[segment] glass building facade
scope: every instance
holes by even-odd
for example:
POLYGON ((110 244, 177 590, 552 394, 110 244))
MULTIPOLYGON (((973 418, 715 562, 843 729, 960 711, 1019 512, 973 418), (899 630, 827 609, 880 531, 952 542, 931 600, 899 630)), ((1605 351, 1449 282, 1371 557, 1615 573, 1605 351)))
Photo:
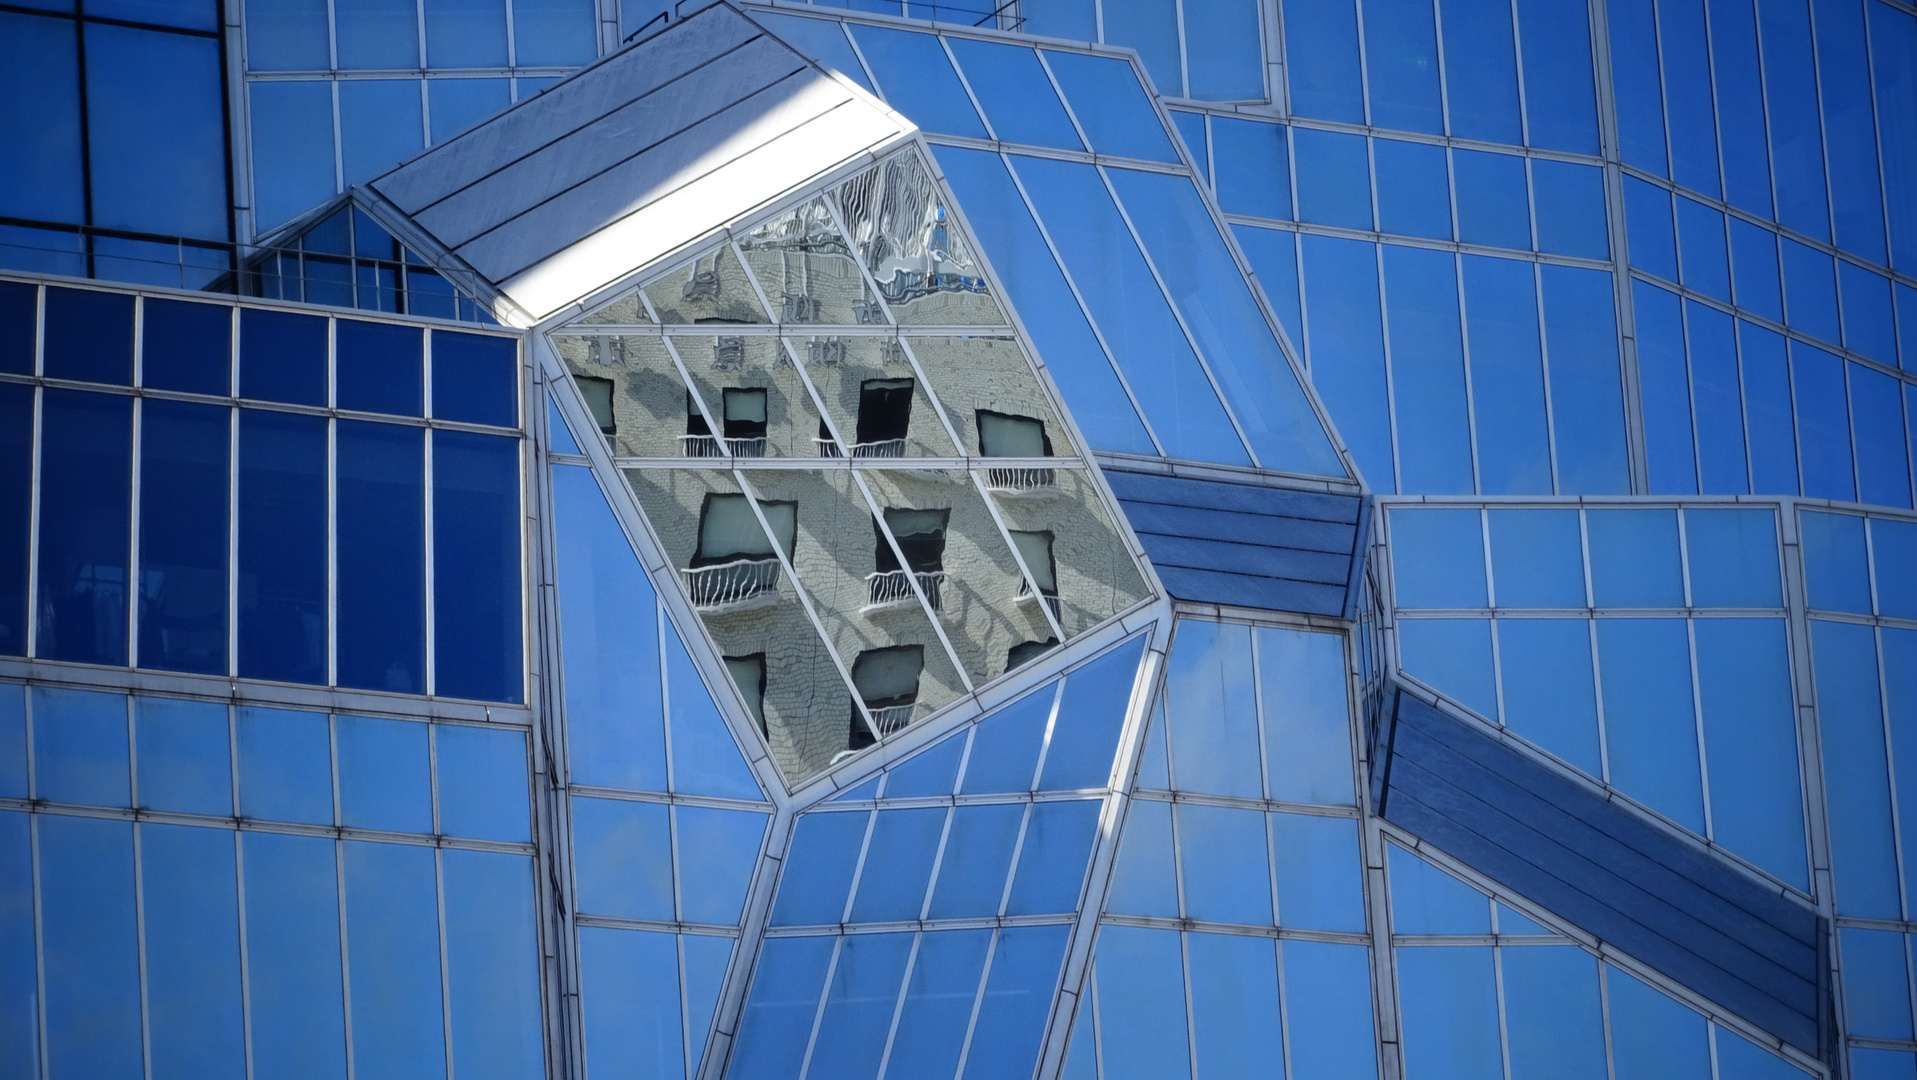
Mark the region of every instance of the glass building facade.
POLYGON ((1052 0, 671 5, 651 0, 37 0, 0 4, 0 83, 21 106, 0 126, 0 1075, 25 1078, 656 1080, 1917 1080, 1917 764, 1917 490, 1917 8, 1901 0, 1052 0))

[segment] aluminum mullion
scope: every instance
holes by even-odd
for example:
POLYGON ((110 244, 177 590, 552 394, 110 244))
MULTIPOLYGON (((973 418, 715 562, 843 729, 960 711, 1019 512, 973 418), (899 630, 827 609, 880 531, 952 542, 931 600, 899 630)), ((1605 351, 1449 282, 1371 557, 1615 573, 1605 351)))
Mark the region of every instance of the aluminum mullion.
MULTIPOLYGON (((882 1077, 888 1075, 888 1067, 912 978, 915 971, 924 936, 922 932, 915 935, 903 972, 891 1016, 887 1022, 886 1034, 877 1067, 876 1075, 882 1077)), ((933 880, 936 880, 936 862, 933 880)), ((941 849, 945 839, 941 836, 941 849)))
MULTIPOLYGON (((351 978, 346 889, 344 863, 344 840, 334 840, 335 880, 339 945, 345 1061, 347 1080, 356 1080, 351 978)), ((334 796, 336 820, 338 799, 337 776, 337 761, 335 760, 335 787, 334 796)))
MULTIPOLYGON (((1503 960, 1505 948, 1495 942, 1496 923, 1493 921, 1494 942, 1490 948, 1493 965, 1494 991, 1497 1015, 1498 1038, 1502 1068, 1501 1072, 1502 1080, 1512 1080, 1512 1068, 1508 1009, 1503 960)), ((1494 921, 1496 916, 1497 906, 1495 902, 1489 905, 1494 921)))
POLYGON ((1002 938, 1002 930, 994 929, 986 958, 981 970, 978 987, 975 992, 963 1040, 959 1061, 954 1076, 963 1077, 966 1063, 970 1056, 970 1051, 985 993, 993 967, 997 960, 999 948, 1002 938))
MULTIPOLYGON (((1482 494, 1484 487, 1482 477, 1482 464, 1477 421, 1469 314, 1461 254, 1454 254, 1452 269, 1458 309, 1460 354, 1465 396, 1467 433, 1469 445, 1473 492, 1482 494)), ((1447 172, 1450 168, 1449 157, 1447 153, 1447 172)), ((1455 207, 1453 217, 1455 229, 1455 207)))
POLYGON ((1633 494, 1649 493, 1648 464, 1641 381, 1638 368, 1634 305, 1631 289, 1620 142, 1610 50, 1606 0, 1589 0, 1597 115, 1603 166, 1604 197, 1607 223, 1607 239, 1613 279, 1614 312, 1617 323, 1627 458, 1633 494))
MULTIPOLYGON (((153 1074, 152 1049, 152 1025, 150 1000, 151 982, 149 972, 146 937, 147 923, 145 908, 142 826, 136 824, 130 825, 134 896, 137 972, 137 992, 139 1001, 141 1054, 143 1074, 150 1080, 153 1074)), ((127 703, 130 729, 131 725, 132 698, 127 703)))
POLYGON ((40 1080, 50 1080, 50 1056, 48 1045, 46 954, 43 897, 44 876, 42 871, 40 814, 29 814, 28 819, 29 831, 31 888, 37 1000, 35 1006, 38 1042, 36 1046, 40 1080))
MULTIPOLYGON (((673 712, 671 705, 673 693, 669 674, 667 634, 674 632, 665 616, 663 605, 654 600, 653 616, 655 640, 659 642, 655 659, 659 689, 662 724, 663 763, 667 779, 666 791, 676 796, 677 790, 671 719, 673 712)), ((672 831, 673 849, 673 888, 675 912, 679 911, 678 867, 675 818, 675 826, 672 831)))
MULTIPOLYGON (((989 137, 995 141, 999 139, 994 126, 978 98, 956 56, 952 51, 949 42, 944 35, 935 34, 931 37, 943 51, 958 77, 959 84, 978 115, 989 137)), ((850 240, 851 233, 844 231, 841 222, 841 232, 850 240)))
POLYGON ((807 1042, 800 1059, 798 1080, 806 1080, 809 1072, 826 1008, 831 996, 832 987, 842 954, 846 938, 841 935, 833 938, 833 953, 828 963, 815 1012, 809 1028, 807 1042))
POLYGON ((1554 495, 1562 493, 1553 387, 1551 375, 1549 338, 1540 266, 1534 263, 1530 268, 1533 279, 1533 298, 1536 311, 1536 331, 1539 350, 1546 433, 1547 463, 1554 495))
POLYGON ((838 923, 843 925, 852 923, 851 912, 855 904, 876 827, 877 809, 869 809, 864 812, 867 816, 864 832, 845 900, 838 923))
MULTIPOLYGON (((1392 475, 1388 486, 1394 492, 1403 489, 1402 457, 1403 449, 1399 429, 1391 331, 1388 284, 1385 269, 1383 244, 1378 244, 1373 250, 1380 318, 1383 373, 1385 379, 1386 405, 1389 428, 1388 435, 1391 451, 1392 475)), ((1374 182, 1374 215, 1377 212, 1374 182)), ((1370 143, 1367 139, 1368 154, 1370 143)))
MULTIPOLYGON (((446 1080, 457 1080, 457 1067, 452 1012, 453 983, 451 975, 448 943, 447 894, 444 865, 444 849, 436 847, 431 851, 435 881, 435 892, 442 1020, 443 1057, 446 1080)), ((435 777, 435 832, 438 831, 437 819, 438 814, 435 777)))
POLYGON ((28 507, 29 524, 27 541, 28 571, 26 586, 27 604, 25 634, 25 652, 30 658, 38 654, 40 551, 40 531, 42 502, 43 444, 45 435, 44 412, 44 388, 36 387, 32 393, 32 414, 31 418, 28 507))
MULTIPOLYGON (((245 855, 242 834, 236 830, 232 836, 234 849, 237 949, 239 967, 240 1011, 244 1075, 246 1080, 254 1080, 255 1076, 248 914, 245 884, 245 855)), ((234 772, 234 785, 237 790, 237 768, 234 772)), ((231 752, 237 761, 237 749, 231 752)))

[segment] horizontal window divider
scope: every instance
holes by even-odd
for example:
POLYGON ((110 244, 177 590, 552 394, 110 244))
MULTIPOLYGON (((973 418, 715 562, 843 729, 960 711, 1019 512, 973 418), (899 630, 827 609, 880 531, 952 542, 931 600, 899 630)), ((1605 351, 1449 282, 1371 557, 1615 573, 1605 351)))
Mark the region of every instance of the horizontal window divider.
POLYGON ((1438 946, 1580 946, 1579 942, 1569 936, 1556 934, 1533 935, 1477 934, 1394 934, 1391 938, 1392 945, 1417 947, 1438 946))
POLYGON ((712 937, 738 938, 742 936, 739 927, 732 927, 674 921, 649 920, 575 913, 573 919, 574 925, 607 928, 641 930, 712 937))
POLYGON ((0 3, 0 11, 9 14, 20 14, 55 17, 73 21, 116 26, 145 31, 162 32, 206 39, 219 39, 222 35, 222 29, 204 30, 150 22, 117 18, 50 9, 0 3))
POLYGON ((950 929, 980 929, 1035 926, 1074 925, 1079 920, 1076 912, 1058 914, 1017 916, 1012 915, 956 919, 933 919, 862 923, 823 924, 806 926, 787 926, 767 927, 764 936, 768 938, 822 937, 870 934, 943 930, 950 929))
POLYGON ((1616 268, 1612 260, 1562 255, 1533 250, 1501 248, 1486 245, 1392 234, 1374 230, 1364 230, 1225 212, 1224 216, 1228 223, 1299 233, 1426 249, 1539 263, 1611 271, 1616 268))
POLYGON ((1090 152, 1012 143, 995 140, 926 132, 925 136, 929 143, 1000 153, 1081 163, 1173 175, 1192 177, 1192 171, 1181 163, 1129 158, 1090 152))
POLYGON ((1875 615, 1808 609, 1805 617, 1816 621, 1858 624, 1898 629, 1917 629, 1917 618, 1906 618, 1891 616, 1875 615))
POLYGON ((1397 608, 1392 612, 1398 619, 1514 618, 1565 619, 1618 618, 1761 618, 1772 619, 1785 618, 1789 612, 1784 608, 1724 608, 1702 607, 1636 608, 1603 607, 1581 608, 1555 608, 1487 607, 1483 608, 1416 609, 1397 608))
POLYGON ((1102 465, 1123 470, 1152 472, 1157 474, 1209 479, 1289 490, 1346 495, 1358 495, 1361 487, 1355 480, 1291 472, 1252 466, 1238 466, 1109 451, 1094 451, 1092 457, 1102 465))
POLYGON ((311 685, 272 682, 220 675, 197 675, 142 668, 109 668, 59 661, 0 656, 0 680, 53 687, 119 691, 145 695, 187 698, 240 706, 259 706, 320 712, 529 729, 534 722, 532 709, 522 705, 476 702, 311 685))
POLYGON ((1342 634, 1354 626, 1353 621, 1327 616, 1180 600, 1173 600, 1172 605, 1174 613, 1181 617, 1194 617, 1205 621, 1342 634))
POLYGON ((1858 1036, 1847 1036, 1847 1041, 1850 1046, 1868 1049, 1880 1049, 1909 1051, 1917 1048, 1917 1040, 1896 1040, 1858 1036))
POLYGON ((552 337, 662 336, 685 337, 736 336, 741 337, 868 337, 872 338, 979 337, 1015 339, 1017 330, 1007 325, 960 326, 936 325, 906 327, 897 325, 800 323, 698 324, 670 324, 641 323, 573 325, 549 332, 552 337))
POLYGON ((1109 794, 1109 789, 1097 788, 1015 793, 990 793, 832 801, 807 807, 803 812, 808 814, 818 812, 868 812, 875 808, 883 810, 897 809, 984 805, 1021 805, 1025 803, 1053 803, 1102 799, 1109 794))
POLYGON ((1398 130, 1358 123, 1303 117, 1278 115, 1274 112, 1252 112, 1199 107, 1210 104, 1188 99, 1168 100, 1168 106, 1190 113, 1202 112, 1218 116, 1280 123, 1286 126, 1472 150, 1598 166, 1608 161, 1603 156, 1445 135, 1398 130))
POLYGON ((1881 930, 1902 933, 1917 933, 1917 921, 1903 920, 1892 920, 1840 915, 1832 917, 1837 926, 1864 929, 1881 930))
POLYGON ((1083 459, 1067 457, 1021 458, 913 458, 844 457, 826 458, 792 457, 746 457, 644 458, 623 456, 612 459, 617 469, 662 469, 681 471, 729 472, 736 468, 751 471, 787 469, 814 472, 827 470, 894 471, 1001 469, 1058 469, 1083 470, 1088 466, 1083 459))
POLYGON ((517 67, 503 66, 468 68, 323 69, 311 69, 292 71, 266 70, 248 70, 244 75, 248 82, 336 81, 415 79, 501 78, 506 77, 564 77, 577 71, 578 67, 532 66, 517 67))
POLYGON ((47 377, 0 374, 0 381, 39 386, 239 408, 309 415, 520 438, 524 437, 523 429, 459 421, 353 410, 148 388, 88 382, 47 377))
POLYGON ((1917 383, 1917 373, 1858 354, 1840 344, 1816 337, 1782 323, 1632 266, 1630 277, 1677 294, 1683 298, 1770 330, 1792 341, 1799 342, 1898 379, 1906 383, 1917 383))
POLYGON ((770 813, 775 807, 769 802, 700 795, 633 791, 589 785, 569 785, 560 789, 571 795, 622 801, 681 805, 721 809, 748 810, 770 813))
POLYGON ((1748 495, 1651 495, 1639 496, 1617 495, 1439 495, 1381 494, 1375 496, 1382 509, 1424 505, 1463 508, 1507 508, 1516 507, 1605 509, 1682 508, 1694 506, 1708 508, 1730 505, 1759 505, 1775 509, 1792 502, 1803 503, 1807 501, 1795 496, 1770 494, 1748 495))
POLYGON ((1369 945, 1373 942, 1371 933, 1317 930, 1303 928, 1208 922, 1190 919, 1121 915, 1108 912, 1100 917, 1100 924, 1140 928, 1197 932, 1242 936, 1313 941, 1336 944, 1369 945))
POLYGON ((173 825, 396 844, 410 846, 483 851, 530 856, 536 854, 536 844, 368 829, 351 826, 317 825, 233 816, 202 815, 178 812, 90 806, 0 797, 0 809, 48 815, 173 825))
POLYGON ((1133 800, 1212 806, 1337 818, 1357 819, 1362 815, 1356 806, 1341 806, 1181 791, 1167 791, 1140 787, 1130 795, 1133 800))

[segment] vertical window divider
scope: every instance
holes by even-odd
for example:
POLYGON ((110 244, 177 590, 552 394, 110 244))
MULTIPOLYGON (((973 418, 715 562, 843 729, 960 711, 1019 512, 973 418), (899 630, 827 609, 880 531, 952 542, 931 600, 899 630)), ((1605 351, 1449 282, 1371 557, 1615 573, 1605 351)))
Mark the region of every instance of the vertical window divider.
POLYGON ((1063 678, 1057 680, 1054 686, 1054 698, 1048 714, 1032 776, 1029 790, 1036 792, 1043 772, 1058 720, 1065 682, 1063 678))
POLYGON ((328 413, 326 419, 327 442, 326 451, 327 516, 326 535, 326 624, 324 631, 327 646, 326 669, 326 685, 333 686, 338 682, 338 459, 338 417, 333 415, 335 367, 333 362, 336 345, 335 320, 327 319, 326 372, 328 413))
MULTIPOLYGON (((44 436, 44 386, 36 384, 32 390, 32 426, 29 455, 29 484, 28 567, 26 587, 27 613, 25 632, 25 650, 28 657, 37 656, 39 615, 39 558, 42 491, 42 444, 44 436)), ((33 370, 36 376, 43 376, 45 336, 45 287, 36 289, 36 303, 33 370)))
MULTIPOLYGON (((970 1051, 984 995, 998 951, 1003 931, 1002 926, 994 926, 973 998, 962 1042, 958 1064, 954 1076, 963 1077, 965 1066, 970 1056, 970 1051)), ((1016 866, 1016 850, 1013 865, 1016 866)))
MULTIPOLYGON (((253 1053, 253 1023, 251 1001, 250 957, 245 869, 245 854, 244 833, 236 828, 231 835, 234 848, 236 926, 242 1055, 245 1080, 255 1080, 253 1053)), ((233 706, 228 706, 229 734, 232 730, 233 706)), ((233 781, 235 791, 235 811, 237 815, 237 769, 233 781)), ((232 749, 232 758, 237 763, 237 749, 232 749)))
POLYGON ((1002 919, 1009 904, 1009 898, 1018 875, 1018 871, 1024 845, 1028 837, 1035 804, 1029 792, 1024 795, 1022 805, 1023 811, 1018 834, 1008 864, 1007 871, 1000 898, 994 909, 994 915, 1002 919))
MULTIPOLYGON (((42 870, 40 824, 44 815, 28 814, 31 873, 33 933, 37 1000, 36 1004, 37 1052, 40 1077, 45 1080, 50 1068, 48 1045, 48 1026, 46 1013, 47 983, 43 893, 44 877, 42 870)), ((29 705, 29 731, 31 731, 31 703, 32 695, 28 693, 29 705)))
MULTIPOLYGON (((912 979, 925 936, 923 931, 914 933, 891 1014, 886 1023, 886 1035, 880 1055, 876 1075, 881 1077, 886 1076, 907 996, 911 987, 912 979)), ((953 808, 948 808, 947 827, 949 831, 953 808)), ((935 861, 932 879, 936 883, 937 865, 935 861)), ((944 841, 943 835, 939 844, 942 852, 944 841)), ((929 905, 930 888, 925 902, 929 905)))
POLYGON ((128 667, 139 667, 140 584, 142 576, 141 522, 143 465, 143 426, 144 396, 136 389, 131 400, 129 512, 128 521, 128 554, 122 603, 126 618, 125 640, 128 667))
POLYGON ((1533 280, 1533 296, 1537 341, 1539 350, 1541 383, 1546 433, 1547 464, 1551 481, 1551 493, 1561 494, 1561 483, 1557 431, 1554 413, 1555 407, 1552 380, 1541 265, 1533 260, 1526 265, 1533 280))
MULTIPOLYGON (((1367 39, 1365 29, 1364 0, 1353 0, 1354 10, 1355 49, 1360 83, 1360 102, 1363 127, 1370 128, 1374 123, 1370 100, 1367 39)), ((1374 181, 1373 186, 1374 212, 1374 222, 1376 219, 1375 194, 1376 185, 1374 181)))
MULTIPOLYGON (((226 641, 226 672, 229 677, 237 677, 239 593, 238 537, 239 531, 240 427, 241 410, 238 406, 238 364, 240 352, 240 306, 236 305, 232 308, 229 338, 229 389, 236 404, 228 409, 229 427, 227 482, 227 520, 226 641)), ((238 814, 237 780, 237 758, 235 758, 235 814, 238 814)))
POLYGON ((1490 904, 1490 925, 1493 935, 1490 949, 1494 990, 1496 1006, 1502 1080, 1512 1080, 1512 1068, 1508 1008, 1503 964, 1506 947, 1500 944, 1500 930, 1497 920, 1498 904, 1493 900, 1490 904))
POLYGON ((1177 96, 1191 97, 1191 75, 1189 55, 1189 37, 1185 22, 1185 0, 1173 0, 1174 13, 1179 59, 1179 84, 1177 96))
POLYGON ((422 603, 423 625, 423 670, 421 684, 426 697, 436 696, 436 625, 435 490, 434 427, 429 421, 422 433, 423 450, 422 459, 422 530, 423 592, 422 603))
MULTIPOLYGON (((1481 454, 1477 424, 1468 300, 1462 252, 1454 251, 1452 255, 1456 297, 1458 308, 1461 364, 1465 397, 1466 422, 1472 477, 1472 491, 1478 494, 1483 494, 1481 454)), ((1453 205, 1453 228, 1456 232, 1455 199, 1453 205)), ((1448 149, 1446 155, 1448 172, 1450 165, 1448 149)))
POLYGON ((1696 637, 1697 620, 1687 615, 1685 625, 1690 681, 1689 688, 1699 766, 1701 810, 1703 823, 1702 835, 1715 849, 1717 845, 1711 795, 1710 764, 1706 739, 1701 691, 1701 678, 1696 637))
MULTIPOLYGON (((347 1080, 356 1080, 350 951, 344 859, 344 840, 336 835, 333 840, 335 867, 335 878, 342 998, 342 1027, 344 1031, 344 1054, 347 1080)), ((336 781, 334 794, 336 808, 338 796, 336 781)), ((329 730, 333 724, 329 715, 329 730)))
POLYGON ((444 863, 447 848, 438 841, 437 805, 435 799, 434 816, 435 843, 430 849, 433 861, 438 938, 437 942, 440 980, 443 1051, 443 1068, 449 1080, 457 1075, 457 1062, 454 1055, 454 1039, 451 1002, 453 987, 449 959, 446 885, 444 863))
MULTIPOLYGON (((1388 488, 1395 493, 1402 487, 1402 445, 1399 435, 1397 403, 1391 334, 1388 284, 1384 261, 1385 244, 1372 244, 1380 320, 1382 357, 1391 452, 1392 474, 1388 488)), ((1372 196, 1374 219, 1378 213, 1374 161, 1373 166, 1374 175, 1372 196)), ((1374 487, 1379 487, 1385 478, 1373 478, 1374 487)), ((1367 139, 1367 152, 1370 157, 1373 140, 1367 139)))

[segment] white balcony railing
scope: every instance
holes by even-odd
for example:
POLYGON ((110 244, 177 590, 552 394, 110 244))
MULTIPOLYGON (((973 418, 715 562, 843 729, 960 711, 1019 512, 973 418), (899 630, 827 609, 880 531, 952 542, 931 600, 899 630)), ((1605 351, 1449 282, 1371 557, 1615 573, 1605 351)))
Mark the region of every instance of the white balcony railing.
MULTIPOLYGON (((1035 604, 1039 595, 1034 593, 1029 581, 1023 581, 1015 598, 1016 602, 1022 605, 1035 604)), ((1054 592, 1046 592, 1041 594, 1054 619, 1061 618, 1061 605, 1059 596, 1054 592)))
POLYGON ((693 606, 702 612, 715 613, 745 610, 776 603, 782 565, 774 558, 753 558, 708 566, 681 569, 681 573, 693 606))
POLYGON ((889 734, 902 729, 911 721, 915 703, 869 709, 875 725, 881 734, 889 734))
MULTIPOLYGON (((867 610, 916 603, 905 570, 875 572, 867 577, 868 595, 867 610)), ((940 570, 915 572, 918 584, 933 612, 942 614, 942 586, 946 573, 940 570)))
POLYGON ((995 493, 1012 496, 1049 495, 1057 491, 1055 470, 1050 468, 988 468, 986 472, 986 486, 995 493))
MULTIPOLYGON (((905 438, 853 444, 851 456, 855 458, 903 458, 905 454, 905 438)), ((843 456, 837 443, 833 439, 820 437, 814 440, 820 458, 838 458, 843 456)))
POLYGON ((720 439, 712 435, 687 434, 680 436, 682 457, 725 457, 729 448, 732 456, 745 457, 764 457, 767 444, 766 437, 720 439))

